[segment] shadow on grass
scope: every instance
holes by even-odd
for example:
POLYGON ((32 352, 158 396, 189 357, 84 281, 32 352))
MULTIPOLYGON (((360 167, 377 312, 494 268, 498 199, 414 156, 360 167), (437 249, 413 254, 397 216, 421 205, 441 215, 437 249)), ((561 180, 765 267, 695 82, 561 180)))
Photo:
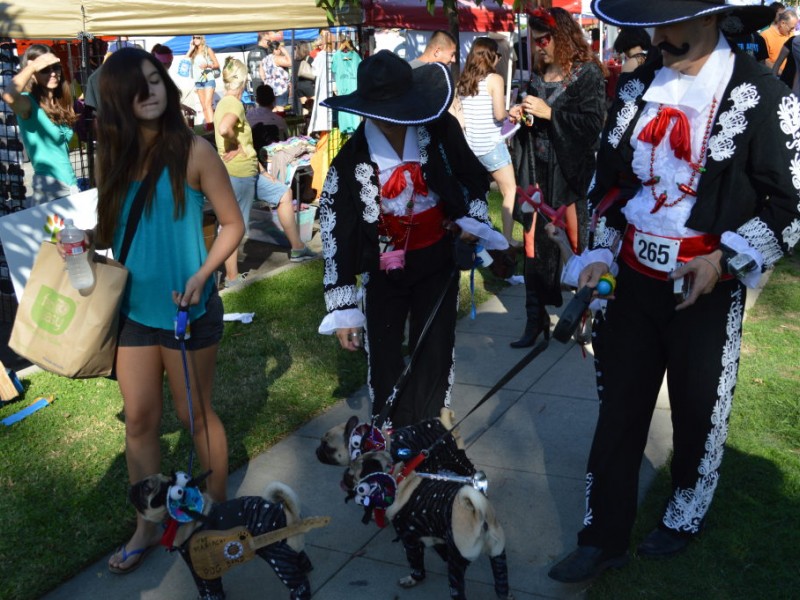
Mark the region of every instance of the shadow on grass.
MULTIPOLYGON (((789 599, 796 596, 800 581, 797 565, 797 549, 800 544, 800 531, 795 524, 800 507, 796 477, 787 477, 773 460, 727 447, 722 465, 720 482, 707 518, 704 532, 683 554, 665 561, 632 560, 629 566, 618 572, 609 572, 593 585, 587 597, 593 600, 625 598, 667 599, 700 598, 711 600, 789 599)), ((670 492, 668 469, 664 468, 660 473, 639 513, 633 536, 632 551, 638 543, 659 521, 665 501, 670 492)))

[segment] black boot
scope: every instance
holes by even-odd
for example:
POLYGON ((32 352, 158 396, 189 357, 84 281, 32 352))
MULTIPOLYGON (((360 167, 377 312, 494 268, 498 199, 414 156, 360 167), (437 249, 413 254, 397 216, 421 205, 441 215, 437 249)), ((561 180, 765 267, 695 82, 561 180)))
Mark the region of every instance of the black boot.
POLYGON ((543 308, 532 316, 529 314, 522 337, 518 340, 511 342, 510 345, 513 348, 524 348, 533 346, 540 333, 544 333, 545 340, 550 338, 550 321, 548 313, 543 308))

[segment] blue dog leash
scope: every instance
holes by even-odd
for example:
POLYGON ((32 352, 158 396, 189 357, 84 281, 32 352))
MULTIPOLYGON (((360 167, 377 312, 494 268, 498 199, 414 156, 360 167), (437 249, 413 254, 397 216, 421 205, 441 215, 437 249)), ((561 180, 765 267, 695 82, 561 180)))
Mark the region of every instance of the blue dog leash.
POLYGON ((180 343, 181 353, 187 396, 189 419, 189 425, 191 441, 187 473, 191 474, 193 470, 194 446, 194 424, 193 405, 191 391, 191 387, 185 341, 191 337, 188 306, 179 306, 175 319, 175 337, 180 343))

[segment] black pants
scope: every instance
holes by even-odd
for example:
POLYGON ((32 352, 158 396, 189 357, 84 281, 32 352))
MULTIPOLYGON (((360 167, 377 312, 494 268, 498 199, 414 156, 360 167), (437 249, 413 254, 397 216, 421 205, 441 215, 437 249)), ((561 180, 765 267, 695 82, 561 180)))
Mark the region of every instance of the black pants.
POLYGON ((407 253, 405 267, 401 273, 370 272, 366 286, 366 347, 369 359, 368 385, 372 399, 372 415, 379 415, 406 365, 402 349, 407 318, 409 322, 409 353, 413 353, 422 330, 443 290, 447 287, 446 294, 403 390, 393 401, 389 419, 396 428, 438 416, 442 406, 448 405, 453 378, 455 331, 457 313, 458 279, 454 274, 450 236, 429 247, 407 253))
POLYGON ((673 284, 649 278, 621 264, 615 300, 609 301, 605 317, 596 321, 594 345, 600 411, 586 473, 586 511, 583 530, 579 533, 579 545, 597 546, 616 553, 627 550, 636 513, 639 470, 658 393, 666 370, 672 418, 674 455, 671 464, 672 493, 659 526, 686 535, 698 534, 717 485, 738 368, 745 289, 737 280, 718 283, 710 294, 700 296, 696 304, 682 311, 674 311, 673 284))

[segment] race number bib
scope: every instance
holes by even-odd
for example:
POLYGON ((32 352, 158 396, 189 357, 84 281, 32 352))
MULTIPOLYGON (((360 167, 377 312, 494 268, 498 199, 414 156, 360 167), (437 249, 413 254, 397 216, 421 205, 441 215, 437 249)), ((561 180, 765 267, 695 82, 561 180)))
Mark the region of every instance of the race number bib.
POLYGON ((662 272, 671 272, 675 267, 677 262, 679 249, 681 241, 678 239, 672 239, 648 234, 637 230, 634 234, 634 239, 633 243, 635 256, 639 263, 654 270, 662 272))

